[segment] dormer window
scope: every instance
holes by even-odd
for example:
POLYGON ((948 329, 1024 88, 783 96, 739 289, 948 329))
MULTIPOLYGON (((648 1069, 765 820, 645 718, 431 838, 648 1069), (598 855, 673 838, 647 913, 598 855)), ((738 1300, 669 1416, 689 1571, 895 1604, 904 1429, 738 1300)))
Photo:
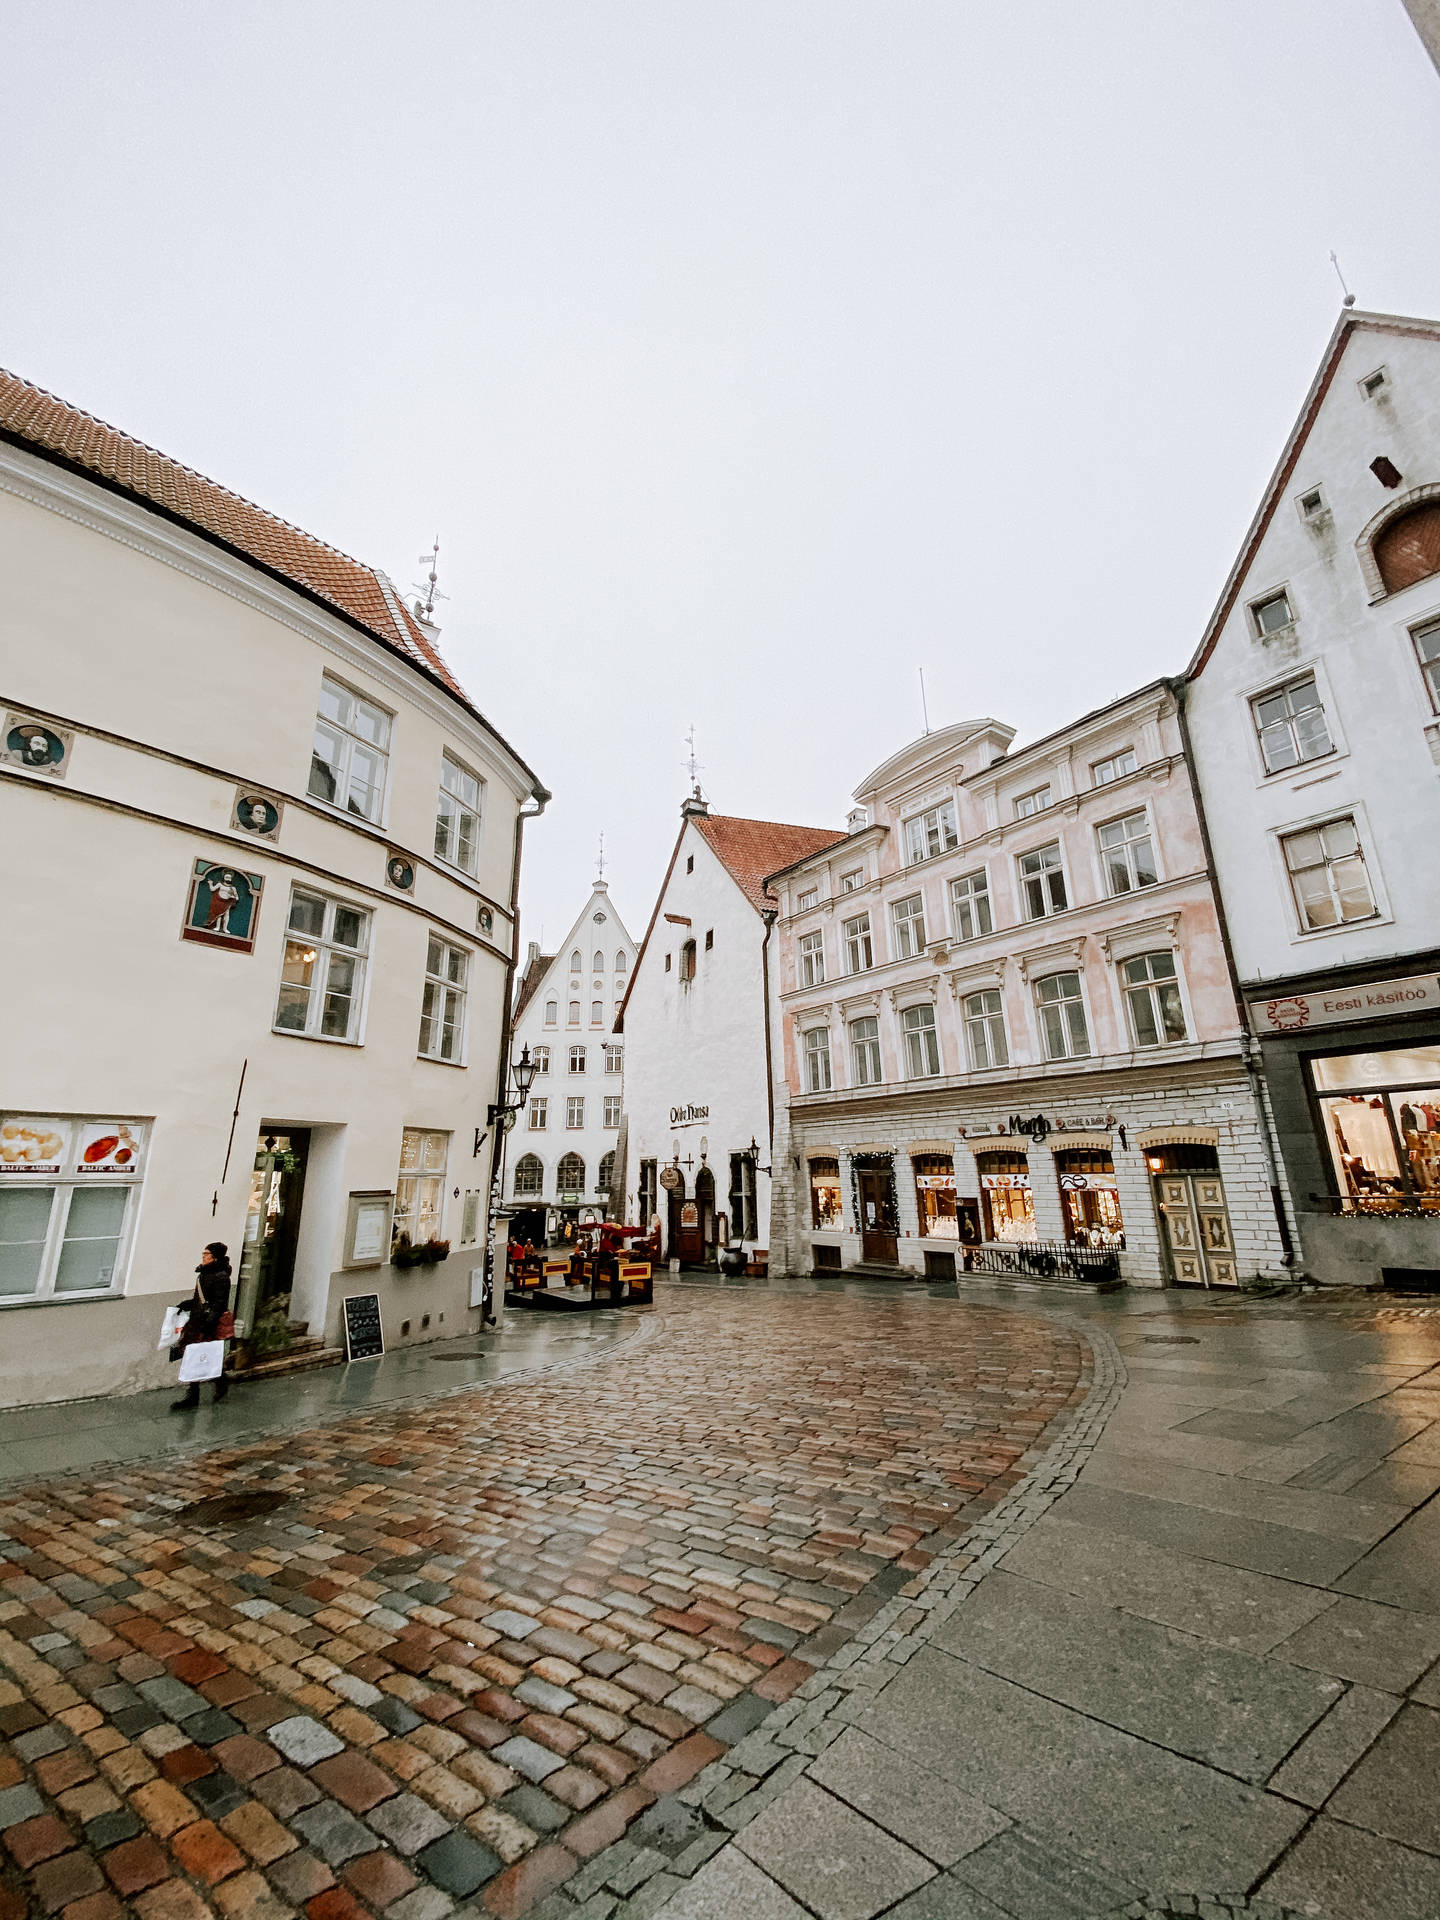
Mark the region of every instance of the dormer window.
POLYGON ((1277 633, 1294 624, 1294 616, 1286 590, 1282 589, 1252 603, 1250 610, 1256 633, 1262 639, 1277 633))

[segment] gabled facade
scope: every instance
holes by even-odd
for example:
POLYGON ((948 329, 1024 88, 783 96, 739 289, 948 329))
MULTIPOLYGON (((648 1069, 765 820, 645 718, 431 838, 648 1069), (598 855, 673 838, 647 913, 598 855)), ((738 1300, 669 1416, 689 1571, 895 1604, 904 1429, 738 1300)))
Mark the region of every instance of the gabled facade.
POLYGON ((950 1277, 960 1264, 1002 1271, 1034 1259, 1105 1256, 1133 1283, 1233 1286, 1246 1276, 1280 1271, 1286 1248, 1271 1189, 1261 1119, 1230 983, 1171 685, 1159 681, 1023 749, 1011 750, 1013 730, 989 718, 946 728, 910 743, 860 785, 847 839, 774 874, 788 1136, 777 1144, 777 1243, 791 1272, 870 1266, 950 1277))
POLYGON ((622 1118, 624 1044, 612 1031, 635 958, 635 947, 611 900, 606 882, 600 878, 556 953, 546 956, 533 942, 517 990, 511 1058, 527 1045, 537 1068, 528 1101, 507 1141, 503 1196, 513 1212, 511 1236, 537 1245, 554 1238, 564 1221, 609 1210, 622 1118))
POLYGON ((1190 671, 1185 713, 1242 995, 1260 1042, 1300 1230, 1302 1263, 1317 1279, 1369 1283, 1417 1269, 1439 1271, 1440 1197, 1440 323, 1349 311, 1343 314, 1190 671))
POLYGON ((625 1044, 626 1218, 645 1224, 660 1217, 666 1256, 697 1265, 712 1262, 723 1239, 744 1242, 748 1256, 768 1257, 776 1047, 775 903, 763 880, 770 868, 837 840, 836 831, 711 814, 699 795, 684 803, 680 831, 615 1028, 625 1044))

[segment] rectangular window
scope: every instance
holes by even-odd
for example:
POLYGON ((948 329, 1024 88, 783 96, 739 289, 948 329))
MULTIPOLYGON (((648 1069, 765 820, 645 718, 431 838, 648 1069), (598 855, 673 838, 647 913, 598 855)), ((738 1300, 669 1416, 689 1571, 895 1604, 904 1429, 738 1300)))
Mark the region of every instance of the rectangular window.
POLYGON ((825 969, 823 942, 823 934, 818 931, 802 935, 799 942, 800 982, 801 987, 809 987, 824 983, 825 969))
POLYGON ((339 1041, 354 1041, 358 1035, 365 965, 371 916, 369 912, 296 888, 292 897, 274 1026, 277 1030, 339 1041))
POLYGON ((1057 1059, 1087 1056, 1090 1051, 1087 1028, 1078 972, 1071 971, 1050 975, 1036 983, 1035 994, 1047 1059, 1057 1059))
POLYGON ((905 1008, 902 1014, 902 1028, 904 1035, 908 1075, 913 1078, 938 1076, 941 1068, 934 1008, 928 1005, 905 1008))
POLYGON ((844 1227, 843 1198, 838 1159, 817 1158, 809 1162, 812 1211, 812 1227, 822 1231, 841 1231, 844 1227))
POLYGON ((954 803, 949 801, 907 820, 905 826, 908 864, 913 864, 932 858, 959 846, 954 803))
POLYGON ((402 1150, 397 1181, 392 1232, 392 1253, 404 1237, 413 1248, 441 1238, 449 1133, 407 1128, 402 1132, 402 1150))
POLYGON ((807 1030, 804 1036, 805 1052, 806 1086, 808 1092, 814 1093, 831 1090, 831 1068, 828 1026, 807 1030))
POLYGON ((464 1055, 465 1013, 469 955, 466 950, 453 946, 431 934, 428 944, 418 1051, 423 1056, 457 1063, 464 1055))
POLYGON ((1413 1210, 1440 1220, 1440 1046, 1412 1044, 1406 1048, 1375 1053, 1354 1053, 1311 1060, 1310 1071, 1316 1092, 1330 1095, 1317 1103, 1335 1179, 1334 1190, 1348 1201, 1347 1211, 1373 1213, 1413 1210))
POLYGON ((640 1161, 637 1197, 638 1201, 639 1224, 647 1228, 658 1211, 658 1161, 648 1158, 640 1161))
POLYGON ((1263 639, 1293 624, 1293 614, 1286 591, 1281 590, 1253 603, 1250 610, 1257 635, 1263 639))
POLYGON ((1137 762, 1134 750, 1129 748, 1091 765, 1091 779, 1093 787, 1101 787, 1135 771, 1137 762))
POLYGON ((383 809, 391 723, 390 714, 326 674, 322 679, 308 787, 309 795, 373 823, 379 822, 383 809))
POLYGON ((1313 673, 1302 676, 1250 702, 1267 774, 1281 771, 1334 751, 1313 673))
POLYGON ((621 1121, 622 1104, 621 1097, 617 1095, 605 1095, 603 1103, 603 1128, 614 1130, 619 1128, 621 1121))
POLYGON ((147 1127, 139 1121, 11 1114, 0 1117, 0 1302, 109 1295, 121 1292, 142 1173, 147 1127))
POLYGON ((1302 931, 1311 931, 1372 917, 1377 911, 1354 818, 1348 814, 1314 828, 1282 836, 1282 845, 1302 931))
POLYGON ((587 1069, 587 1048, 581 1044, 569 1048, 569 1073, 574 1074, 583 1074, 587 1069))
POLYGON ((955 937, 960 940, 967 940, 991 933, 993 927, 987 875, 983 870, 954 879, 950 886, 952 925, 955 937))
POLYGON ((1121 964, 1135 1044, 1141 1048, 1186 1040, 1186 1028, 1173 953, 1157 952, 1128 959, 1121 964))
POLYGON ((537 1075, 548 1075, 550 1068, 550 1048, 546 1045, 537 1045, 533 1051, 534 1068, 537 1075))
POLYGON ((869 969, 873 966, 873 953, 870 916, 867 911, 844 922, 842 928, 845 950, 847 972, 852 974, 869 969))
POLYGON ((1421 668, 1434 709, 1440 713, 1440 621, 1433 621, 1413 630, 1412 636, 1421 668))
POLYGON ((585 1123, 584 1119, 585 1103, 583 1096, 569 1096, 566 1103, 566 1130, 582 1130, 585 1123))
POLYGON ((1060 847, 1057 841, 1020 856, 1019 868, 1028 919, 1035 920, 1066 910, 1068 903, 1060 847))
POLYGON ((896 958, 914 957, 924 952, 926 941, 922 895, 916 894, 896 902, 892 908, 896 958))
POLYGON ((1052 803, 1051 785, 1047 784, 1014 798, 1013 805, 1014 817, 1018 819, 1030 817, 1039 812, 1048 808, 1052 803))
POLYGON ((548 1129, 548 1097, 532 1094, 528 1105, 529 1129, 533 1131, 544 1131, 548 1129))
POLYGON ((796 901, 796 911, 803 911, 816 905, 818 900, 818 888, 813 886, 798 893, 796 901))
POLYGON ((864 883, 864 873, 862 869, 853 869, 840 876, 841 891, 847 893, 858 890, 864 883))
POLYGON ((1147 814, 1141 810, 1099 828, 1099 838, 1108 891, 1113 897, 1157 884, 1158 878, 1147 814))
POLYGON ((1003 1014, 1002 997, 997 989, 984 989, 966 996, 962 1008, 971 1068, 978 1070, 1008 1065, 1008 1048, 1003 1014))
POLYGON ((442 755, 442 767, 434 841, 435 858, 473 876, 477 868, 481 818, 481 781, 447 752, 442 755))
POLYGON ((608 1075, 619 1075, 623 1069, 623 1047, 607 1044, 604 1048, 604 1072, 608 1075))
POLYGON ((755 1241, 758 1237, 758 1217, 756 1193, 756 1156, 738 1151, 730 1155, 729 1205, 731 1242, 755 1241))
POLYGON ((865 1016, 850 1022, 851 1054, 854 1085, 880 1084, 882 1077, 878 1019, 872 1016, 865 1016))

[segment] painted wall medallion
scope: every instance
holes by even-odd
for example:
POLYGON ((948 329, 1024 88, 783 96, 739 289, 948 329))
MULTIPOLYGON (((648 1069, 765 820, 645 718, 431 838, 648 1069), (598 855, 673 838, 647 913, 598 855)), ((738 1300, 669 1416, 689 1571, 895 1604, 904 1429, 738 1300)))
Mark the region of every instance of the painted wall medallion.
POLYGON ((263 876, 201 858, 194 863, 182 939, 196 943, 244 953, 253 952, 263 876))
POLYGON ((387 854, 385 873, 387 881, 393 888, 406 893, 413 893, 415 885, 415 868, 413 862, 402 854, 392 851, 387 854))
POLYGON ((35 772, 61 777, 67 772, 73 738, 72 734, 19 713, 10 712, 5 715, 0 738, 0 756, 10 763, 35 772))
POLYGON ((236 790, 231 825, 258 838, 274 841, 278 840, 283 811, 281 804, 267 794, 241 787, 236 790))

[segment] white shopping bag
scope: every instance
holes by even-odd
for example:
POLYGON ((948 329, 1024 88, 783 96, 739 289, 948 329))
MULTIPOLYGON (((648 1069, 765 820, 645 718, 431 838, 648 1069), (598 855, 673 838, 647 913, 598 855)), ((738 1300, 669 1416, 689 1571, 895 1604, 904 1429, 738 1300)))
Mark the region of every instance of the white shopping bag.
POLYGON ((184 1349, 180 1360, 179 1379, 181 1384, 193 1384, 218 1378, 222 1374, 226 1342, 218 1340, 191 1344, 184 1349))
POLYGON ((187 1305, 172 1305, 166 1309, 157 1346, 158 1350, 166 1350, 177 1342, 189 1316, 189 1311, 187 1305))

